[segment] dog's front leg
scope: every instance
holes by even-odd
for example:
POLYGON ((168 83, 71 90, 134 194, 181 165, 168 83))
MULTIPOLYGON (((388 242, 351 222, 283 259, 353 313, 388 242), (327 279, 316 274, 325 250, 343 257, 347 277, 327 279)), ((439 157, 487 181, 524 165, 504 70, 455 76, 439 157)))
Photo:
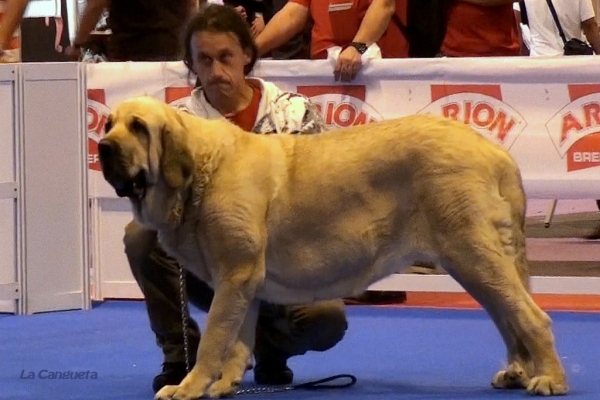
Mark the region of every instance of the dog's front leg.
POLYGON ((256 327, 260 305, 260 300, 255 299, 251 304, 238 335, 238 337, 224 363, 222 370, 221 378, 210 386, 208 392, 208 396, 212 398, 216 398, 233 395, 244 375, 250 362, 255 340, 256 327))
MULTIPOLYGON (((164 387, 157 393, 155 398, 161 400, 173 399, 182 400, 190 400, 200 398, 207 394, 210 386, 216 380, 221 378, 225 361, 242 347, 234 345, 238 340, 241 327, 246 319, 251 304, 254 300, 256 291, 264 276, 264 261, 261 263, 251 263, 241 266, 230 266, 224 267, 215 286, 215 294, 208 315, 205 331, 201 338, 195 366, 179 385, 175 386, 169 385, 164 387)), ((250 316, 249 324, 256 324, 256 316, 250 316)), ((251 313, 258 313, 254 309, 251 313)), ((211 391, 211 395, 218 394, 211 391)))

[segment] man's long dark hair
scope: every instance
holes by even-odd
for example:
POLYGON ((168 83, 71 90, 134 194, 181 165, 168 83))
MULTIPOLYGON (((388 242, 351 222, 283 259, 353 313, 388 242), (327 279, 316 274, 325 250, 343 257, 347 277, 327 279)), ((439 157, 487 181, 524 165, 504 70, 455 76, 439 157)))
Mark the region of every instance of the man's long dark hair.
MULTIPOLYGON (((191 40, 194 35, 199 32, 226 33, 231 33, 236 36, 243 50, 251 55, 251 61, 244 67, 244 73, 247 75, 251 72, 258 58, 258 51, 247 23, 237 11, 231 7, 215 4, 205 4, 200 10, 189 22, 183 36, 185 52, 184 53, 184 64, 193 75, 193 65, 194 61, 192 58, 191 40)), ((196 86, 199 86, 200 82, 196 81, 196 86)))

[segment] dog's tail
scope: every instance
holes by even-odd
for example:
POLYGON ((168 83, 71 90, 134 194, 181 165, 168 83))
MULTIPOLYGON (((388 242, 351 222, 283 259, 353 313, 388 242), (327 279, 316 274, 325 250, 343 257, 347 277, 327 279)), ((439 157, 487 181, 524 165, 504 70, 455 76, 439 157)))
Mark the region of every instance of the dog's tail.
POLYGON ((530 280, 529 269, 526 251, 525 221, 527 202, 520 172, 515 162, 511 158, 511 163, 503 168, 500 174, 499 187, 501 196, 505 198, 511 207, 512 231, 512 236, 515 253, 515 265, 521 281, 526 290, 530 292, 530 280))

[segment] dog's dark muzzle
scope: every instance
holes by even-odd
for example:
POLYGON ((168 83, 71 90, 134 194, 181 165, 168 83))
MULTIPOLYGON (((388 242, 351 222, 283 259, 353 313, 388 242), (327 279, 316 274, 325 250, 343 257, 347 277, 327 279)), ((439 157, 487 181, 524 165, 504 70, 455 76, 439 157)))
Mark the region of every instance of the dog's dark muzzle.
POLYGON ((127 197, 141 199, 145 196, 146 187, 147 185, 145 173, 142 169, 135 176, 130 176, 124 162, 121 149, 118 144, 111 140, 103 139, 98 143, 99 159, 104 177, 109 184, 115 189, 116 193, 119 197, 127 197))

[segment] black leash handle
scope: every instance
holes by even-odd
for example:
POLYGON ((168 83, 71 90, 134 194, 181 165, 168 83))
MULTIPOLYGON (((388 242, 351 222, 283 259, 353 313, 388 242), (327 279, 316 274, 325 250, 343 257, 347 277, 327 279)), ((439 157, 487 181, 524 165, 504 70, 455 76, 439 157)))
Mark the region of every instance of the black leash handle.
POLYGON ((322 379, 299 384, 283 386, 269 386, 251 387, 244 389, 240 389, 236 391, 236 395, 274 393, 283 392, 300 389, 310 390, 333 389, 340 389, 353 386, 357 381, 356 377, 350 374, 339 374, 322 379), (348 382, 333 384, 328 383, 340 379, 348 379, 348 382))
POLYGON ((357 381, 356 377, 350 374, 339 374, 326 378, 314 381, 312 381, 300 384, 292 385, 293 389, 306 389, 310 390, 325 389, 337 389, 346 388, 354 385, 357 381), (349 382, 344 383, 332 384, 326 384, 329 382, 340 379, 344 379, 345 378, 349 379, 349 382))

